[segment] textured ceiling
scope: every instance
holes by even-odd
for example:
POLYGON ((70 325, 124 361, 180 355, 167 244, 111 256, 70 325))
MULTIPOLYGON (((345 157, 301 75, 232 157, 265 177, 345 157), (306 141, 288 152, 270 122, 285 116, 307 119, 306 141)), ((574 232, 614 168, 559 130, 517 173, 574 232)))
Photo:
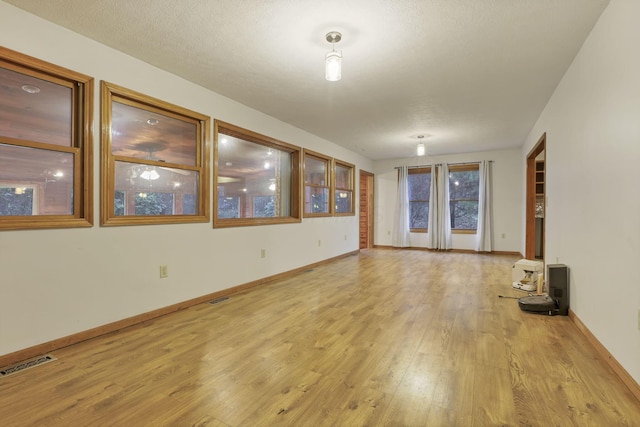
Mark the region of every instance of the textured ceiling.
POLYGON ((435 155, 517 147, 521 145, 553 91, 609 0, 215 0, 4 0, 9 3, 187 79, 286 122, 375 159, 415 156, 416 135, 423 134, 429 153, 435 155), (335 46, 344 52, 342 81, 324 81, 324 56, 331 48, 324 35, 331 30, 341 31, 344 39, 335 46))

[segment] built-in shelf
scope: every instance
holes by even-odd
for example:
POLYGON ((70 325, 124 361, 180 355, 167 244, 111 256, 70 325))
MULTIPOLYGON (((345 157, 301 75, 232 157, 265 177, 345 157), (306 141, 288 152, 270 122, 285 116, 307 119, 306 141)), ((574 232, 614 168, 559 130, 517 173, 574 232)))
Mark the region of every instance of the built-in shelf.
POLYGON ((544 195, 545 191, 545 160, 537 160, 535 167, 536 167, 535 174, 536 195, 544 195))

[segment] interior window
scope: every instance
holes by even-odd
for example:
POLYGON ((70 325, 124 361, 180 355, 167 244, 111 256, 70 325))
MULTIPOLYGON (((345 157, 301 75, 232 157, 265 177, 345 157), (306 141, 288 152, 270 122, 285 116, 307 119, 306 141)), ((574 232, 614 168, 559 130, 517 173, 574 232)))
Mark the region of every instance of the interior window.
POLYGON ((220 227, 300 222, 300 148, 221 121, 216 121, 214 127, 216 171, 214 197, 214 227, 220 227))
POLYGON ((337 160, 335 160, 335 184, 334 199, 335 215, 355 215, 354 188, 355 165, 337 160))
POLYGON ((103 150, 102 225, 120 225, 191 222, 206 222, 209 218, 208 177, 209 171, 209 151, 208 134, 210 126, 210 118, 200 114, 103 81, 102 91, 103 150))
POLYGON ((331 158, 320 154, 305 150, 304 157, 304 183, 305 189, 304 214, 306 217, 321 216, 331 216, 333 211, 331 207, 330 199, 331 195, 331 158))
POLYGON ((0 47, 0 229, 83 227, 92 225, 92 192, 91 156, 92 140, 90 126, 92 119, 93 79, 89 77, 4 48, 0 47))

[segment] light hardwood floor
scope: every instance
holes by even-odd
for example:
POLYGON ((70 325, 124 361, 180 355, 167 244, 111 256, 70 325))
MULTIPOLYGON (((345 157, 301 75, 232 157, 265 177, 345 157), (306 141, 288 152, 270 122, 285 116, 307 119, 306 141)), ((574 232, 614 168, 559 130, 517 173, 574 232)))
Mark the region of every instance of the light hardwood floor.
POLYGON ((5 426, 331 426, 640 426, 640 403, 614 374, 567 317, 536 315, 520 312, 516 300, 501 298, 497 295, 524 296, 510 288, 512 257, 403 250, 374 249, 235 295, 217 305, 204 304, 53 352, 59 360, 0 379, 0 425, 5 426))

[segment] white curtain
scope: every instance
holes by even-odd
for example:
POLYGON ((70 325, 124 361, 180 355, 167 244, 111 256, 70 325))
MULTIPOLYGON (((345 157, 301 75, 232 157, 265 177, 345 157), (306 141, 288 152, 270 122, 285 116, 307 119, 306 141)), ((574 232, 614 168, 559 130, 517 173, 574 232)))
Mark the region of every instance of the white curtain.
POLYGON ((392 232, 392 246, 397 247, 409 247, 410 245, 409 207, 408 186, 408 166, 403 166, 398 169, 398 183, 394 219, 394 226, 392 232))
POLYGON ((482 161, 479 166, 479 190, 478 213, 478 219, 476 239, 476 251, 481 252, 490 252, 493 250, 492 203, 492 162, 488 161, 482 161))
POLYGON ((435 165, 432 170, 429 205, 428 231, 429 235, 428 247, 432 249, 443 250, 447 250, 451 248, 451 227, 449 201, 449 176, 448 167, 445 163, 444 165, 435 165))

